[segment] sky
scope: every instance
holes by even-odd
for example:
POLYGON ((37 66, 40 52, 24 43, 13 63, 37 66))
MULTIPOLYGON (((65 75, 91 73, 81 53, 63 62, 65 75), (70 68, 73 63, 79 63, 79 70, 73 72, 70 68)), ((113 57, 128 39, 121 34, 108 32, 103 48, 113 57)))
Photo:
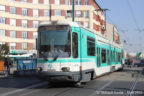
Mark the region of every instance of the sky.
POLYGON ((118 29, 118 33, 120 34, 121 40, 124 45, 125 50, 128 52, 144 52, 144 37, 143 39, 144 33, 144 0, 96 0, 96 1, 102 9, 108 9, 110 10, 106 12, 107 17, 106 21, 110 23, 115 24, 115 25, 118 29), (124 40, 126 40, 125 44, 124 41, 124 40))

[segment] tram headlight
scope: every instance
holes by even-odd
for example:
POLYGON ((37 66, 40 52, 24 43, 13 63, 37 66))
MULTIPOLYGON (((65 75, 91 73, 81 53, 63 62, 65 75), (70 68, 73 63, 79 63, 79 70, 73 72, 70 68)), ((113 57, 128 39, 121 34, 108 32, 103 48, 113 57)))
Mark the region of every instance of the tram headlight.
POLYGON ((70 71, 70 67, 63 67, 60 69, 64 72, 66 72, 70 71))
POLYGON ((38 66, 37 71, 42 71, 42 69, 43 68, 39 67, 38 66))

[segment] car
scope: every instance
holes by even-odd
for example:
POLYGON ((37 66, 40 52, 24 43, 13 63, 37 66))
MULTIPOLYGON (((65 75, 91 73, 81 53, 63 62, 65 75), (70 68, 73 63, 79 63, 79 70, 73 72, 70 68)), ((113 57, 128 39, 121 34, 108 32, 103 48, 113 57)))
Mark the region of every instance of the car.
POLYGON ((138 63, 135 63, 134 66, 140 67, 144 67, 144 59, 142 60, 138 63))

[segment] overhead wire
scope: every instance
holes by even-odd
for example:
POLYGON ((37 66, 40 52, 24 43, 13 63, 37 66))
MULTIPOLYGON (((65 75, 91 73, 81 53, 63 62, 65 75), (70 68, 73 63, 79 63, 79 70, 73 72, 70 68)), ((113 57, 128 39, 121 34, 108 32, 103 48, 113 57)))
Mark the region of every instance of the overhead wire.
MULTIPOLYGON (((120 31, 119 35, 121 33, 125 34, 122 36, 126 37, 124 38, 121 37, 122 42, 123 41, 128 40, 125 42, 129 41, 129 37, 124 33, 128 32, 128 30, 121 30, 119 26, 108 16, 109 19, 111 23, 115 25, 117 27, 118 31, 119 33, 120 31)), ((128 44, 126 45, 133 47, 131 46, 135 47, 135 45, 141 45, 139 44, 134 44, 130 43, 132 44, 128 43, 123 43, 124 45, 128 44)), ((129 50, 127 51, 130 51, 130 48, 125 48, 129 50)), ((100 0, 101 2, 101 4, 103 4, 102 0, 100 0)), ((135 20, 136 24, 137 24, 136 18, 135 20)), ((136 50, 138 48, 133 48, 136 50)))
MULTIPOLYGON (((117 28, 119 32, 125 34, 123 36, 126 38, 120 38, 123 39, 123 42, 125 40, 129 41, 129 37, 124 33, 128 32, 128 30, 121 30, 119 26, 107 15, 107 16, 112 24, 114 24, 117 28)), ((139 32, 141 31, 137 23, 137 21, 135 17, 134 13, 129 1, 128 1, 128 5, 130 8, 130 12, 131 10, 132 17, 134 20, 134 22, 139 32)), ((137 50, 137 48, 135 48, 134 47, 139 46, 141 46, 141 44, 125 43, 123 44, 127 46, 124 47, 128 46, 133 47, 133 48, 133 49, 137 50)), ((100 1, 99 3, 102 5, 103 5, 103 1, 101 0, 100 1)), ((133 51, 129 48, 124 48, 127 49, 129 52, 130 50, 133 51)), ((127 1, 127 0, 126 0, 126 1, 127 1)))
MULTIPOLYGON (((130 10, 132 17, 136 27, 137 27, 137 31, 139 32, 139 42, 143 41, 142 40, 141 35, 141 31, 139 27, 136 19, 135 16, 134 12, 129 0, 126 0, 130 10)), ((140 43, 139 47, 140 45, 139 50, 142 51, 142 43, 140 43)))

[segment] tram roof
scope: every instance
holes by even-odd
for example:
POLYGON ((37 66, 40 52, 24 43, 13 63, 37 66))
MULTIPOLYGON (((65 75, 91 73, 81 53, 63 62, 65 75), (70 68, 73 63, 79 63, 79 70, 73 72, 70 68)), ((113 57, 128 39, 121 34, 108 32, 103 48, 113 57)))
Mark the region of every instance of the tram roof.
POLYGON ((61 21, 57 20, 59 21, 45 21, 41 23, 40 23, 39 27, 42 26, 55 25, 67 25, 71 26, 80 27, 77 23, 70 21, 66 21, 62 20, 64 21, 60 20, 61 21))

